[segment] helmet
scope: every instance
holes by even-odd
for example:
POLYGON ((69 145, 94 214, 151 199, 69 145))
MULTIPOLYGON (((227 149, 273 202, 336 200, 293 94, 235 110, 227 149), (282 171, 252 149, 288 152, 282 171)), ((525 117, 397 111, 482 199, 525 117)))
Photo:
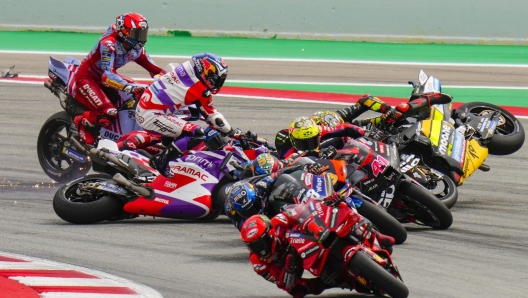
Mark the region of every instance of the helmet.
POLYGON ((297 118, 290 124, 289 131, 289 137, 292 144, 297 150, 305 151, 318 149, 320 141, 320 129, 313 119, 308 117, 303 116, 297 118))
POLYGON ((199 79, 206 87, 212 94, 217 94, 223 85, 226 79, 228 71, 228 67, 226 62, 221 58, 214 54, 208 53, 203 53, 196 55, 192 56, 192 60, 194 65, 195 74, 199 79))
POLYGON ((270 256, 272 251, 273 238, 270 233, 272 226, 271 222, 269 218, 263 215, 253 215, 245 221, 240 230, 242 239, 250 251, 254 253, 263 257, 270 256))
POLYGON ((318 125, 331 127, 335 127, 343 123, 344 123, 344 121, 341 116, 339 116, 336 112, 324 111, 321 111, 314 113, 311 117, 315 122, 318 125))
POLYGON ((263 153, 258 155, 252 163, 251 168, 252 172, 256 175, 261 175, 270 174, 279 170, 283 168, 283 164, 278 158, 274 156, 269 153, 263 153))
POLYGON ((252 184, 248 182, 237 182, 231 186, 227 194, 227 200, 231 206, 231 210, 235 211, 237 213, 242 217, 247 218, 260 212, 262 208, 262 200, 252 184))
POLYGON ((116 30, 121 41, 137 51, 144 47, 145 43, 147 42, 148 32, 148 25, 147 21, 141 14, 135 13, 130 12, 116 17, 116 30))

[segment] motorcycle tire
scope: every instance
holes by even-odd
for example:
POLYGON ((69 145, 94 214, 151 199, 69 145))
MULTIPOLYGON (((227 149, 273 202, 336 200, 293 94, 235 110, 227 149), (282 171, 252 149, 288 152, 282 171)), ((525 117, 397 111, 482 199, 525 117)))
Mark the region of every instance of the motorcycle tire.
POLYGON ((478 115, 482 113, 486 113, 488 111, 499 111, 501 114, 501 119, 496 128, 495 132, 487 146, 489 154, 496 155, 508 155, 514 153, 522 147, 525 139, 525 132, 523 127, 516 117, 506 110, 498 106, 489 103, 481 102, 471 102, 461 106, 457 109, 457 113, 464 112, 478 115))
POLYGON ((360 198, 363 203, 357 209, 358 213, 366 218, 375 226, 377 230, 386 235, 393 237, 397 245, 405 242, 407 238, 407 231, 398 220, 392 216, 383 208, 375 205, 365 200, 360 198))
POLYGON ((365 253, 357 251, 350 261, 348 265, 350 269, 369 281, 377 287, 381 289, 390 296, 396 298, 405 298, 409 296, 409 291, 405 284, 401 280, 394 276, 373 260, 365 253))
POLYGON ((66 183, 80 177, 83 177, 91 168, 91 163, 82 164, 70 158, 65 157, 60 151, 62 147, 55 134, 59 133, 64 137, 70 133, 70 129, 72 122, 71 116, 65 111, 61 111, 56 113, 48 118, 43 125, 39 133, 37 144, 37 156, 42 169, 51 179, 59 183, 66 183))
POLYGON ((74 224, 92 224, 115 218, 123 213, 123 209, 124 203, 120 200, 107 193, 103 193, 95 197, 94 200, 86 201, 77 195, 76 191, 79 183, 103 181, 111 179, 111 176, 103 174, 89 175, 62 186, 58 189, 53 199, 53 207, 55 212, 61 219, 74 224))
POLYGON ((405 207, 395 207, 398 205, 393 201, 387 211, 392 214, 392 209, 398 208, 399 213, 403 213, 405 218, 411 217, 415 223, 431 227, 435 229, 447 229, 452 225, 453 217, 451 212, 444 203, 439 200, 428 190, 422 186, 414 183, 409 180, 401 181, 397 190, 395 193, 395 200, 398 200, 404 203, 405 207))
POLYGON ((425 187, 442 202, 450 209, 455 205, 458 199, 458 189, 456 184, 449 176, 438 171, 435 171, 443 177, 436 182, 436 187, 426 184, 420 183, 425 187))

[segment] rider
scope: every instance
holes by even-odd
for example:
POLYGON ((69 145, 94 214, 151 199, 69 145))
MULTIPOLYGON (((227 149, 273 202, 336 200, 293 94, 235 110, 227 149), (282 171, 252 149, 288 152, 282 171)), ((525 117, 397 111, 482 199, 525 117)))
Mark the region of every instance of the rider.
POLYGON ((118 91, 122 91, 139 97, 145 88, 135 86, 115 71, 132 60, 149 72, 152 77, 165 72, 155 64, 146 53, 144 46, 147 41, 148 29, 147 20, 140 14, 131 12, 118 16, 115 24, 110 26, 78 68, 73 81, 69 89, 77 100, 90 109, 81 115, 75 117, 74 122, 79 132, 79 136, 85 142, 92 145, 95 140, 89 128, 97 125, 104 126, 112 125, 113 121, 117 114, 115 103, 119 98, 118 91))
POLYGON ((319 163, 313 163, 302 166, 285 169, 285 164, 276 157, 268 153, 263 153, 256 156, 255 160, 245 163, 239 165, 239 169, 234 174, 240 179, 245 179, 234 184, 229 188, 226 201, 224 207, 225 214, 230 218, 237 229, 239 229, 247 218, 255 214, 264 214, 271 217, 276 214, 273 208, 267 208, 267 199, 271 191, 271 186, 275 181, 279 174, 292 172, 301 169, 317 175, 322 173, 325 169, 319 163), (250 178, 254 176, 258 176, 249 182, 247 178, 250 178))
MULTIPOLYGON (((165 137, 176 138, 184 136, 190 136, 200 141, 203 134, 202 128, 198 125, 180 119, 175 114, 180 108, 192 105, 196 105, 207 123, 222 133, 231 137, 237 137, 243 134, 239 129, 232 128, 223 115, 217 111, 213 104, 212 94, 217 94, 225 82, 228 72, 228 66, 223 59, 214 54, 208 52, 192 56, 192 61, 187 61, 177 65, 173 70, 165 74, 147 88, 141 97, 136 110, 136 119, 139 125, 148 132, 153 132, 165 137)), ((172 142, 159 154, 151 158, 150 165, 164 175, 169 176, 170 172, 167 166, 170 161, 181 156, 183 151, 193 144, 187 144, 186 148, 178 148, 177 140, 172 142)))
POLYGON ((358 124, 368 123, 369 122, 375 125, 391 124, 412 115, 417 114, 435 104, 443 104, 451 102, 452 97, 445 93, 437 92, 425 94, 421 93, 413 92, 409 102, 403 102, 393 108, 378 98, 367 94, 358 100, 356 104, 346 108, 342 109, 336 111, 344 122, 358 124), (355 121, 353 120, 368 110, 370 110, 382 113, 382 115, 361 121, 355 121))
MULTIPOLYGON (((336 284, 332 285, 325 284, 320 278, 303 278, 302 275, 304 270, 301 257, 290 245, 286 238, 286 234, 294 225, 293 221, 286 213, 282 212, 270 219, 264 215, 254 215, 247 219, 240 229, 241 236, 243 240, 250 252, 250 260, 256 273, 260 275, 268 281, 276 283, 277 287, 281 288, 296 298, 302 298, 309 294, 319 295, 326 289, 336 287, 353 289, 354 285, 346 283, 346 276, 340 276, 336 277, 336 284)), ((354 226, 353 231, 360 241, 365 242, 373 241, 374 235, 371 224, 361 216, 358 221, 354 226)))
POLYGON ((364 130, 357 126, 347 123, 339 124, 333 127, 322 125, 317 125, 314 119, 303 116, 295 119, 290 125, 289 129, 285 129, 278 132, 276 137, 275 144, 280 158, 285 159, 289 158, 299 151, 303 151, 303 155, 314 155, 319 156, 328 154, 332 154, 335 138, 351 137, 356 138, 364 135, 364 130), (320 148, 326 148, 328 152, 320 151, 320 148), (328 145, 323 141, 330 140, 328 145))

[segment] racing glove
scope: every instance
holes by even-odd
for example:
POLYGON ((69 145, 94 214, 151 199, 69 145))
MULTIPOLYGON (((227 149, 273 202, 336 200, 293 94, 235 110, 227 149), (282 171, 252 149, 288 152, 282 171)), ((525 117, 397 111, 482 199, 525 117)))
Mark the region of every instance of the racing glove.
POLYGON ((234 138, 239 138, 245 134, 238 128, 232 128, 227 134, 229 137, 234 138))
POLYGON ((134 98, 139 99, 145 90, 145 88, 143 87, 139 87, 131 85, 126 85, 123 89, 123 91, 134 96, 134 98))

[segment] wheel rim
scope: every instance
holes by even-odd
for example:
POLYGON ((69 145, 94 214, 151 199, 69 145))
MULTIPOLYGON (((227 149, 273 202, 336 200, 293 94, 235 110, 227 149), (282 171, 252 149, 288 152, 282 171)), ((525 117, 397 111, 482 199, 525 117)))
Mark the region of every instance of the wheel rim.
POLYGON ((97 201, 107 196, 108 193, 92 190, 84 192, 80 190, 81 184, 99 182, 102 180, 100 179, 86 179, 76 183, 76 184, 69 187, 65 190, 64 197, 69 201, 75 203, 89 203, 97 201))
MULTIPOLYGON (((512 119, 507 115, 501 112, 500 114, 499 121, 496 127, 495 132, 502 135, 509 135, 515 132, 515 121, 512 119)), ((470 110, 470 113, 475 114, 473 115, 481 116, 489 114, 495 112, 495 110, 484 107, 475 107, 470 110)))
POLYGON ((42 153, 47 166, 53 170, 60 172, 64 172, 71 168, 75 161, 73 159, 66 156, 62 154, 62 150, 65 141, 69 138, 71 134, 70 129, 70 123, 63 121, 57 121, 57 123, 49 128, 44 132, 43 137, 44 141, 41 147, 42 153))

